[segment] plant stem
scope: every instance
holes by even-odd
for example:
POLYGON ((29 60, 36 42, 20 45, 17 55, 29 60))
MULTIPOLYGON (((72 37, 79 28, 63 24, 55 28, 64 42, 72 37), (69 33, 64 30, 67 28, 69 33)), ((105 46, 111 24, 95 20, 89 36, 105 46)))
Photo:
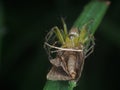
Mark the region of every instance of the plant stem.
POLYGON ((69 81, 52 81, 48 80, 46 83, 46 84, 43 90, 73 90, 74 86, 71 82, 71 86, 68 82, 69 81))
MULTIPOLYGON (((91 29, 90 27, 90 33, 93 34, 94 34, 102 19, 110 3, 109 1, 92 1, 86 5, 82 13, 75 22, 73 26, 74 27, 78 28, 80 31, 80 29, 83 25, 87 23, 91 20, 93 20, 93 22, 94 23, 90 24, 91 29)), ((50 81, 48 80, 45 85, 43 90, 73 90, 73 89, 76 85, 76 83, 71 81, 70 82, 68 81, 50 81)))
POLYGON ((89 20, 93 20, 92 24, 90 24, 91 29, 90 30, 91 34, 94 34, 98 27, 103 17, 106 12, 107 9, 110 4, 110 1, 92 1, 87 5, 86 5, 82 13, 81 15, 80 13, 80 15, 75 22, 73 26, 74 27, 76 27, 80 30, 82 27, 84 25, 89 22, 91 21, 89 20))

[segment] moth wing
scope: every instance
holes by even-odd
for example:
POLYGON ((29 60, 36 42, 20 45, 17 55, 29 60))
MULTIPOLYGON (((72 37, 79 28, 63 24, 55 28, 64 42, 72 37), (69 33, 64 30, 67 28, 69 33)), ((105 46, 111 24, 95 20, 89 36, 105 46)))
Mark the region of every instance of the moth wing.
POLYGON ((67 65, 65 61, 63 60, 62 59, 61 66, 66 73, 69 74, 67 65))
POLYGON ((60 59, 64 59, 62 58, 58 58, 58 57, 54 59, 49 60, 51 61, 49 62, 57 67, 60 67, 61 66, 66 73, 69 74, 69 72, 67 70, 67 65, 65 61, 60 59))
POLYGON ((64 71, 62 67, 57 67, 53 66, 47 75, 47 79, 50 80, 71 80, 72 79, 70 75, 69 75, 64 71))
POLYGON ((50 63, 56 66, 57 67, 59 67, 61 64, 61 62, 59 58, 54 58, 56 59, 52 59, 51 58, 50 63))

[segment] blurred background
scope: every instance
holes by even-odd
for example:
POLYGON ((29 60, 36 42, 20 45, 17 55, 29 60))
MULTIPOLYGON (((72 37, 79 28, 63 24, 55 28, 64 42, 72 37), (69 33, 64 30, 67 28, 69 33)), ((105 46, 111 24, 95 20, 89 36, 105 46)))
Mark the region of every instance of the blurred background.
MULTIPOLYGON (((67 24, 68 28, 70 28, 83 9, 84 5, 85 5, 91 0, 33 0, 29 1, 25 0, 5 0, 0 2, 0 77, 1 85, 0 90, 42 90, 46 81, 46 76, 51 66, 47 57, 47 55, 43 47, 44 39, 45 36, 52 27, 58 25, 56 26, 62 27, 61 20, 62 16, 67 24)), ((75 90, 108 90, 112 89, 114 90, 118 90, 119 85, 118 84, 120 73, 119 75, 120 58, 119 60, 120 52, 120 0, 111 0, 111 4, 109 8, 98 29, 95 34, 95 41, 96 43, 94 53, 86 59, 83 73, 79 83, 75 90)))

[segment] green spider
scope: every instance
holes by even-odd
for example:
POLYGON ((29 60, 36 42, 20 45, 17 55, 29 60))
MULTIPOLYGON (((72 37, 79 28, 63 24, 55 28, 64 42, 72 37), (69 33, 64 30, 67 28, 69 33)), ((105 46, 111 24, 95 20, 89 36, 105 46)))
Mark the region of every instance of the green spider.
POLYGON ((51 31, 46 35, 46 41, 44 45, 45 49, 46 49, 49 56, 50 62, 51 62, 53 66, 49 73, 48 72, 47 79, 50 80, 75 80, 77 82, 79 79, 80 78, 84 63, 85 58, 89 56, 93 51, 94 46, 94 44, 95 46, 93 37, 88 31, 88 24, 91 22, 89 22, 82 27, 81 30, 78 31, 78 28, 74 28, 74 26, 68 33, 67 27, 63 19, 62 18, 63 26, 63 30, 58 28, 57 26, 53 27, 51 31))
POLYGON ((45 48, 48 47, 49 47, 49 50, 47 49, 45 50, 48 50, 47 52, 52 53, 60 51, 72 51, 81 52, 85 52, 86 56, 86 57, 90 55, 93 51, 95 43, 94 42, 94 37, 91 35, 90 34, 87 29, 89 28, 87 27, 89 23, 90 25, 91 21, 84 25, 81 29, 81 30, 78 31, 78 28, 72 28, 69 32, 69 34, 67 28, 67 27, 62 17, 61 21, 62 19, 63 26, 63 30, 58 28, 57 26, 53 27, 50 32, 46 35, 45 40, 46 40, 44 46, 45 48), (51 49, 53 48, 57 50, 52 51, 52 49, 50 52, 50 48, 51 49), (48 41, 53 40, 53 42, 52 43, 48 41), (91 43, 92 41, 92 45, 91 43))

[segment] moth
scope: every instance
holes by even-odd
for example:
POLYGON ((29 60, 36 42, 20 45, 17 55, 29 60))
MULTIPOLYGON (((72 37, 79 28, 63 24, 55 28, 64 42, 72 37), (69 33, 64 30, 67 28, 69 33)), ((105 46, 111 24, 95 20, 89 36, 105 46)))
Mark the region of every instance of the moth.
POLYGON ((63 19, 62 18, 63 26, 63 30, 58 28, 57 26, 52 28, 52 29, 46 36, 46 40, 44 44, 44 46, 48 54, 51 65, 52 63, 52 67, 51 69, 47 75, 47 79, 50 80, 64 80, 64 81, 68 80, 73 80, 77 82, 81 76, 81 74, 83 69, 85 58, 90 55, 93 51, 94 47, 94 40, 88 31, 88 23, 84 25, 83 26, 80 31, 78 28, 72 27, 68 34, 66 23, 65 25, 65 23, 63 19))

